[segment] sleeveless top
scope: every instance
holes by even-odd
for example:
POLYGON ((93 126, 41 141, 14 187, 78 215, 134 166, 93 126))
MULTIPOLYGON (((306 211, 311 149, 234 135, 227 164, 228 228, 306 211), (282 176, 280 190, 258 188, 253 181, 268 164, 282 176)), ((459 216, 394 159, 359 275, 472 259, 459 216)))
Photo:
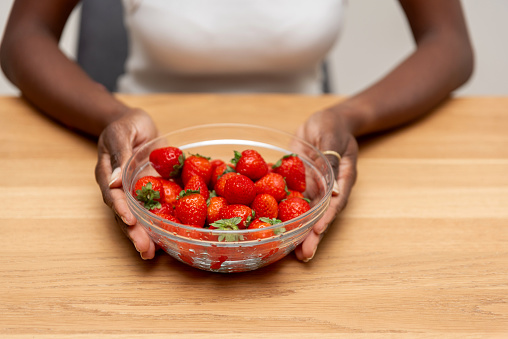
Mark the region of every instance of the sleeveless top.
POLYGON ((126 72, 118 79, 119 92, 138 93, 169 92, 220 92, 224 93, 267 92, 319 94, 321 90, 321 64, 337 39, 343 20, 345 0, 123 0, 126 26, 129 38, 129 55, 126 62, 126 72))

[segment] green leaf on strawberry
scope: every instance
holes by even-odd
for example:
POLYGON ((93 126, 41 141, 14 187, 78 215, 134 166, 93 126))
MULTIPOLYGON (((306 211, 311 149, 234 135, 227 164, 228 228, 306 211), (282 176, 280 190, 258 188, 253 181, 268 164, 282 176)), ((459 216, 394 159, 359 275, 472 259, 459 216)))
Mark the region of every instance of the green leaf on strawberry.
MULTIPOLYGON (((224 219, 218 220, 210 225, 218 229, 227 231, 230 230, 238 230, 238 224, 241 222, 242 218, 238 217, 234 217, 229 219, 224 219)), ((242 235, 234 234, 222 234, 218 237, 218 241, 233 242, 240 241, 238 240, 243 240, 243 236, 242 235)))
POLYGON ((150 210, 154 209, 161 208, 161 203, 156 199, 160 199, 160 192, 156 190, 153 190, 151 181, 149 182, 139 190, 136 190, 136 199, 144 203, 144 207, 150 210))
POLYGON ((231 163, 235 165, 237 165, 238 162, 242 156, 242 153, 235 150, 234 151, 234 158, 231 159, 231 163))
POLYGON ((195 190, 187 189, 188 190, 183 190, 179 193, 178 198, 179 199, 192 194, 199 194, 200 192, 199 190, 195 190))
POLYGON ((172 169, 173 169, 170 173, 170 177, 174 177, 178 176, 180 171, 183 166, 185 159, 185 155, 182 153, 178 158, 178 163, 174 165, 173 165, 172 169))
MULTIPOLYGON (((276 218, 270 218, 262 217, 258 219, 261 221, 267 223, 273 226, 274 225, 281 223, 282 221, 276 218)), ((275 235, 277 235, 286 232, 286 229, 283 227, 279 227, 281 228, 278 228, 273 231, 275 235)))
POLYGON ((289 154, 285 155, 280 159, 273 165, 272 164, 272 169, 274 169, 280 167, 282 164, 282 160, 285 159, 290 158, 288 157, 293 157, 293 156, 297 157, 298 155, 294 153, 289 154))
POLYGON ((211 157, 209 157, 202 155, 198 153, 194 154, 189 154, 192 155, 199 157, 204 158, 208 160, 211 160, 211 157))
POLYGON ((207 206, 211 205, 210 204, 211 197, 212 198, 217 196, 217 195, 215 190, 211 190, 209 193, 209 196, 207 200, 207 206))

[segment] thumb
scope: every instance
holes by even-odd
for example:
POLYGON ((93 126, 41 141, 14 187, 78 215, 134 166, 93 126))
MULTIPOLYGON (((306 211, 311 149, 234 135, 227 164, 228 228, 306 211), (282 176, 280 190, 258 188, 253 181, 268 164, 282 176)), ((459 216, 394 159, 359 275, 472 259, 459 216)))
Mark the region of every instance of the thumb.
POLYGON ((132 149, 130 148, 123 147, 119 149, 114 149, 114 148, 109 151, 113 153, 111 153, 109 159, 110 164, 111 172, 108 183, 109 188, 119 188, 122 184, 122 172, 128 160, 132 154, 132 149))

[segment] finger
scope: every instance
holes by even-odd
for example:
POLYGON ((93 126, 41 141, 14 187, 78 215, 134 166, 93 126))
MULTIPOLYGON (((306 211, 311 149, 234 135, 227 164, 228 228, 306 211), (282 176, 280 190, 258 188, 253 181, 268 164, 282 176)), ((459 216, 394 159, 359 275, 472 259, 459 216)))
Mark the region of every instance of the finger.
MULTIPOLYGON (((130 140, 127 138, 118 138, 113 138, 105 141, 105 146, 107 149, 107 153, 105 153, 109 155, 109 166, 102 167, 103 172, 99 173, 105 177, 103 178, 108 178, 108 186, 112 188, 115 187, 120 187, 122 184, 122 171, 132 154, 132 145, 130 145, 130 140)), ((107 161, 103 164, 107 166, 107 161)))
POLYGON ((314 256, 317 250, 318 245, 321 239, 321 236, 313 232, 310 232, 303 242, 294 250, 295 254, 298 260, 305 262, 310 261, 314 256))
POLYGON ((143 259, 152 259, 155 255, 155 251, 156 247, 154 243, 151 239, 146 231, 141 224, 137 223, 132 226, 129 226, 122 222, 123 221, 116 216, 117 223, 119 224, 121 228, 133 244, 135 248, 140 254, 143 259))
POLYGON ((307 262, 313 258, 318 246, 320 241, 326 232, 328 228, 334 221, 338 213, 338 207, 341 203, 339 197, 332 197, 329 207, 323 216, 313 227, 310 233, 304 240, 300 246, 295 249, 295 253, 298 259, 307 262))
POLYGON ((338 193, 332 196, 329 207, 324 215, 313 227, 313 231, 319 234, 324 233, 328 227, 334 220, 339 213, 346 207, 348 200, 356 179, 356 165, 345 159, 340 165, 339 175, 335 183, 338 189, 338 193))
POLYGON ((155 256, 156 250, 156 246, 154 242, 152 241, 150 241, 150 245, 149 250, 141 253, 140 255, 142 259, 146 260, 153 259, 155 256))
POLYGON ((134 225, 136 221, 135 217, 130 211, 128 207, 125 194, 121 186, 118 188, 111 188, 109 185, 108 174, 111 170, 111 163, 108 154, 101 154, 95 170, 96 178, 102 193, 105 204, 113 210, 123 221, 125 223, 129 225, 134 225))
POLYGON ((323 153, 330 163, 332 167, 332 170, 334 174, 334 181, 332 191, 332 196, 337 196, 340 194, 339 179, 339 166, 341 158, 340 154, 338 152, 331 150, 327 150, 323 152, 323 153))
MULTIPOLYGON (((353 187, 356 181, 357 175, 357 151, 350 152, 352 153, 347 153, 343 160, 340 162, 339 169, 338 177, 336 181, 337 188, 338 192, 337 196, 339 198, 337 206, 337 212, 342 211, 346 206, 353 187)), ((356 147, 354 144, 352 148, 356 147)))

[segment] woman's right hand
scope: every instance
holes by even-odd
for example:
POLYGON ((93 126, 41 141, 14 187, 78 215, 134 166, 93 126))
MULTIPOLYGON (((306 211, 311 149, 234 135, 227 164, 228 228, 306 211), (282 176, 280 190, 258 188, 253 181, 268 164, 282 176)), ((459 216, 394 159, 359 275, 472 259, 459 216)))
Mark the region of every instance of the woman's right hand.
POLYGON ((113 210, 117 222, 124 232, 133 243, 143 259, 150 259, 154 257, 156 248, 154 243, 130 211, 126 201, 126 196, 122 188, 122 171, 127 161, 136 149, 157 136, 157 130, 150 116, 145 112, 139 109, 132 109, 126 114, 109 124, 100 135, 98 143, 98 160, 95 171, 96 180, 100 187, 104 202, 113 210))

